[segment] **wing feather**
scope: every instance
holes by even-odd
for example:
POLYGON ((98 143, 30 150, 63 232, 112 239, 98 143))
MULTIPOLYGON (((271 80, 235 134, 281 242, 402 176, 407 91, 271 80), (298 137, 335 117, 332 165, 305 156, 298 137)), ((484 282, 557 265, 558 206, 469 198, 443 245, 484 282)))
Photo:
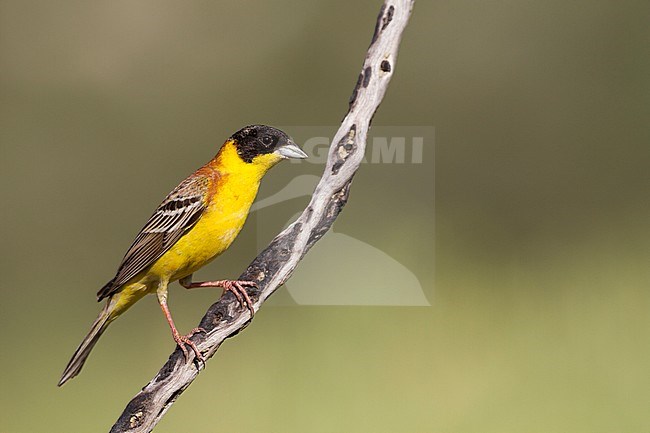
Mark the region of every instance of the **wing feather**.
POLYGON ((142 229, 125 255, 119 267, 115 278, 100 290, 97 295, 99 300, 112 295, 120 290, 121 286, 151 265, 166 252, 188 231, 197 223, 205 208, 205 198, 210 180, 204 176, 193 176, 188 178, 172 191, 158 207, 142 229))

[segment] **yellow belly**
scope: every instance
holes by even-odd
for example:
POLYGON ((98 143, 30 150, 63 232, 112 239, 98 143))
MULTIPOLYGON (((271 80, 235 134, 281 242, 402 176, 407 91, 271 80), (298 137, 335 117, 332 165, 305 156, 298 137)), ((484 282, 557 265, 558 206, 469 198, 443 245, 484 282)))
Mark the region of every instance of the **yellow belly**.
POLYGON ((119 315, 146 294, 162 290, 166 292, 168 283, 190 275, 224 252, 231 244, 240 232, 246 220, 248 213, 257 193, 261 179, 268 169, 279 161, 281 157, 273 153, 256 157, 255 163, 246 163, 239 157, 236 149, 231 142, 227 142, 222 148, 214 161, 219 175, 214 186, 215 190, 196 225, 186 233, 165 253, 150 266, 124 285, 121 290, 111 297, 110 302, 114 303, 113 317, 119 315))
POLYGON ((245 222, 250 204, 243 209, 236 209, 236 212, 225 212, 221 209, 207 209, 194 228, 178 240, 176 244, 154 263, 147 273, 149 278, 153 277, 159 280, 175 281, 191 274, 218 256, 229 247, 241 230, 245 222))
POLYGON ((245 222, 251 205, 257 192, 257 188, 229 188, 226 184, 215 203, 208 206, 195 226, 178 240, 172 247, 149 267, 124 286, 111 300, 115 305, 113 315, 117 316, 127 309, 147 293, 152 293, 161 289, 166 290, 167 284, 192 274, 222 253, 231 245, 241 230, 245 222))

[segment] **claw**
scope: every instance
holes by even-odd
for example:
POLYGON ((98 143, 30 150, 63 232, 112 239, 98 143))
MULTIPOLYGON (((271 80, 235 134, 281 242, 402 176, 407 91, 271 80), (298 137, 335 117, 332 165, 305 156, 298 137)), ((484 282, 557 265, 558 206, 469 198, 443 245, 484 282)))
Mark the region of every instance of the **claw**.
POLYGON ((189 334, 185 335, 190 338, 196 334, 201 333, 207 334, 207 330, 201 327, 196 327, 192 329, 189 334))
POLYGON ((245 287, 258 287, 256 282, 251 281, 224 281, 223 288, 224 286, 225 291, 230 291, 237 299, 240 305, 247 307, 251 315, 251 319, 255 315, 255 311, 253 306, 253 302, 244 288, 245 287))
POLYGON ((199 330, 206 332, 201 328, 196 328, 191 332, 185 336, 178 334, 174 334, 173 337, 179 347, 180 347, 184 354, 186 361, 189 361, 189 353, 185 345, 189 346, 193 351, 195 355, 196 359, 205 364, 205 359, 194 342, 190 338, 199 330))

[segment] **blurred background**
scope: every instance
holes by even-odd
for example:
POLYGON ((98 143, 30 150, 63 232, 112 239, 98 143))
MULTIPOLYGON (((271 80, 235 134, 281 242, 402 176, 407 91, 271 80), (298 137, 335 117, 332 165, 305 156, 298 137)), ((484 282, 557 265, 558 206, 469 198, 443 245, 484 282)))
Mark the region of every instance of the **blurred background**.
MULTIPOLYGON (((280 292, 241 335, 228 341, 157 427, 156 432, 641 432, 650 430, 650 232, 648 228, 650 177, 650 4, 646 1, 499 1, 419 0, 404 38, 393 80, 373 125, 384 134, 411 137, 414 126, 426 128, 422 164, 364 164, 355 178, 349 203, 334 226, 335 234, 364 244, 408 270, 429 306, 310 305, 280 292)), ((373 30, 380 0, 335 0, 211 2, 207 1, 4 1, 0 2, 0 81, 2 232, 0 325, 2 329, 0 431, 14 433, 107 431, 132 396, 153 377, 175 346, 154 297, 145 298, 118 320, 102 338, 80 376, 59 390, 54 384, 99 310, 94 293, 110 278, 137 231, 169 190, 213 155, 226 137, 250 122, 280 125, 304 141, 313 125, 335 130, 344 113, 373 30)), ((356 298, 373 295, 358 277, 378 271, 371 254, 358 254, 322 240, 288 284, 293 295, 312 281, 356 298), (334 254, 347 265, 342 279, 322 261, 334 254)), ((198 278, 235 278, 284 224, 304 206, 309 197, 298 196, 255 212, 232 249, 199 273, 198 278)), ((174 285, 169 303, 180 330, 190 330, 219 293, 211 290, 187 292, 174 285)), ((322 164, 285 164, 271 171, 258 197, 272 197, 298 176, 320 174, 322 164)))

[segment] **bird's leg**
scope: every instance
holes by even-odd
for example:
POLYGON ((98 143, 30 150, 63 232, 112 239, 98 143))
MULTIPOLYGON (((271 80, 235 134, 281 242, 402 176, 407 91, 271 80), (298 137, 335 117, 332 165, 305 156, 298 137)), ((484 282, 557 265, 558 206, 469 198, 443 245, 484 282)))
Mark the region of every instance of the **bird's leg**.
POLYGON ((179 282, 184 288, 188 289, 206 287, 220 287, 224 289, 224 291, 230 291, 236 298, 240 304, 247 307, 251 315, 251 319, 255 313, 253 301, 252 301, 245 288, 246 287, 258 287, 254 281, 230 280, 205 281, 203 282, 192 282, 192 274, 179 280, 179 282))
POLYGON ((189 357, 189 354, 185 346, 186 345, 190 346, 199 361, 205 363, 205 359, 195 344, 190 338, 191 336, 200 331, 205 332, 202 328, 196 328, 188 335, 184 336, 179 333, 174 323, 169 309, 167 305, 167 296, 166 289, 163 293, 160 289, 157 293, 160 306, 171 329, 173 338, 174 340, 184 353, 186 361, 189 357))

